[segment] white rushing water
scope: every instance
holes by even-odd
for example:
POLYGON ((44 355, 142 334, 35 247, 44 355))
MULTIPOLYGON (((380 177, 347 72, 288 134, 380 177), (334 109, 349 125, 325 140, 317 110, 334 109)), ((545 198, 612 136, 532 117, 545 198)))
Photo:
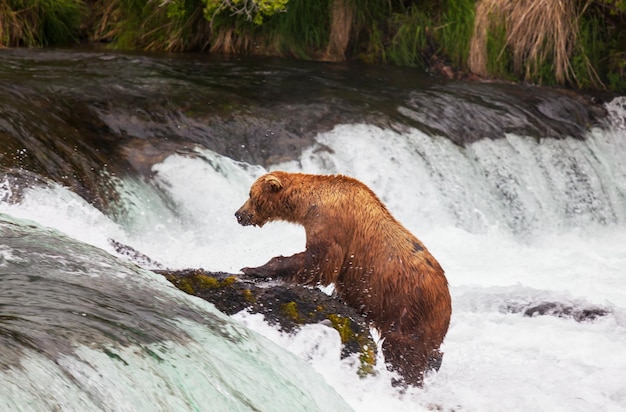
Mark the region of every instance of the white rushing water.
MULTIPOLYGON (((350 359, 339 361, 339 336, 325 326, 307 326, 296 336, 287 336, 266 325, 259 317, 239 313, 235 318, 306 360, 358 411, 460 410, 465 411, 626 411, 626 177, 626 139, 624 102, 618 99, 611 107, 615 125, 610 131, 593 130, 587 140, 538 140, 512 135, 497 141, 484 140, 461 148, 440 137, 428 136, 414 129, 400 133, 368 125, 343 125, 317 137, 318 144, 303 153, 300 159, 271 168, 312 173, 342 173, 361 179, 379 195, 394 215, 426 245, 446 270, 454 303, 451 325, 442 349, 446 353, 440 372, 429 376, 423 388, 399 392, 390 386, 390 376, 381 365, 378 376, 360 380, 350 359), (523 308, 544 302, 554 302, 575 308, 602 307, 610 314, 591 321, 579 322, 570 317, 542 316, 529 317, 511 308, 523 308)), ((266 169, 237 162, 199 147, 194 153, 173 155, 155 166, 153 182, 123 181, 127 210, 124 221, 117 224, 65 189, 31 189, 18 206, 0 202, 0 212, 53 226, 79 240, 108 249, 108 237, 127 243, 170 268, 201 267, 208 270, 237 272, 240 267, 259 265, 279 254, 287 255, 304 249, 304 229, 276 222, 261 229, 238 226, 233 213, 246 199, 250 184, 266 169)))
POLYGON ((67 237, 55 230, 0 213, 0 347, 0 411, 194 411, 205 410, 228 411, 280 411, 307 410, 312 412, 327 409, 349 411, 350 407, 315 371, 301 360, 216 310, 212 304, 181 292, 160 276, 94 247, 67 237))

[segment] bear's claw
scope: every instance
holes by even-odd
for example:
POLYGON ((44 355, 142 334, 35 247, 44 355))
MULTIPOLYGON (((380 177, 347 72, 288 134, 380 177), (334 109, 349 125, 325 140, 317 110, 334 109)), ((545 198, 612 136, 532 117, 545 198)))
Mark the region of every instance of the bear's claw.
POLYGON ((266 277, 267 275, 264 271, 257 267, 245 267, 239 270, 245 274, 245 275, 259 277, 266 277))

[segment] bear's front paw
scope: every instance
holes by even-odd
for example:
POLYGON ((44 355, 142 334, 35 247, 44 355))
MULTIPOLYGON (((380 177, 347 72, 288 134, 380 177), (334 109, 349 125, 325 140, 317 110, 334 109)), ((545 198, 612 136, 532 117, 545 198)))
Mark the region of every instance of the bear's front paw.
POLYGON ((262 270, 264 269, 260 267, 245 267, 239 270, 245 274, 245 275, 259 277, 268 277, 269 275, 266 270, 262 270))

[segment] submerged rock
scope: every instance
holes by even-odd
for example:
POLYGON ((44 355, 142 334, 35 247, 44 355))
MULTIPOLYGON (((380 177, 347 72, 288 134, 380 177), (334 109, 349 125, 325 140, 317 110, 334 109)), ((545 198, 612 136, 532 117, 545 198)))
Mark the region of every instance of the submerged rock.
POLYGON ((554 302, 542 302, 527 308, 523 312, 524 316, 532 317, 549 315, 564 318, 572 318, 578 322, 591 321, 595 320, 598 318, 606 316, 611 313, 610 309, 596 306, 588 306, 580 307, 554 302))
POLYGON ((561 318, 571 318, 578 322, 593 321, 597 319, 612 314, 612 309, 582 302, 574 303, 566 303, 550 301, 542 301, 540 302, 530 302, 526 304, 517 304, 511 303, 507 305, 506 310, 512 313, 521 313, 526 317, 549 316, 553 316, 561 318))

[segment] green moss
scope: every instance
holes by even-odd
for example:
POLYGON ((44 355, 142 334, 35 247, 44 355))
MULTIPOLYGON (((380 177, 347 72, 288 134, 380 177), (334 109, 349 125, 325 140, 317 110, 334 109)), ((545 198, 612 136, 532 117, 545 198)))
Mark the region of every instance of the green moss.
MULTIPOLYGON (((206 274, 203 272, 198 270, 186 276, 175 276, 171 274, 165 274, 166 278, 178 288, 188 294, 196 295, 204 290, 211 289, 218 289, 232 286, 237 280, 237 276, 230 276, 220 281, 219 279, 206 274)), ((248 290, 250 295, 250 299, 254 300, 252 293, 248 290)))
POLYGON ((250 303, 254 303, 256 300, 256 298, 250 289, 246 289, 242 291, 242 294, 245 300, 250 303))
POLYGON ((327 317, 331 322, 333 326, 339 333, 342 343, 346 344, 349 340, 354 339, 354 332, 352 331, 349 318, 345 318, 335 314, 329 314, 327 317))
POLYGON ((376 363, 376 353, 374 343, 368 338, 354 332, 352 328, 352 321, 348 318, 343 317, 335 314, 329 314, 327 317, 331 322, 333 326, 338 332, 340 336, 342 344, 346 344, 354 340, 359 345, 359 367, 357 372, 360 377, 376 374, 375 373, 374 367, 376 363))
POLYGON ((198 287, 202 289, 214 289, 218 288, 222 286, 221 282, 213 277, 203 274, 195 274, 193 277, 198 287))
POLYGON ((168 280, 173 283, 176 287, 186 293, 191 295, 195 294, 195 289, 193 283, 191 279, 187 277, 184 278, 168 277, 168 280))
POLYGON ((376 363, 376 352, 372 346, 367 344, 361 346, 359 358, 360 364, 357 372, 358 376, 362 378, 376 373, 374 367, 376 363))
POLYGON ((221 282, 220 286, 223 287, 229 286, 233 284, 237 281, 237 277, 235 276, 228 276, 221 282))
POLYGON ((296 303, 292 301, 282 305, 281 308, 281 312, 287 317, 291 319, 295 322, 298 323, 302 323, 301 317, 296 303))

